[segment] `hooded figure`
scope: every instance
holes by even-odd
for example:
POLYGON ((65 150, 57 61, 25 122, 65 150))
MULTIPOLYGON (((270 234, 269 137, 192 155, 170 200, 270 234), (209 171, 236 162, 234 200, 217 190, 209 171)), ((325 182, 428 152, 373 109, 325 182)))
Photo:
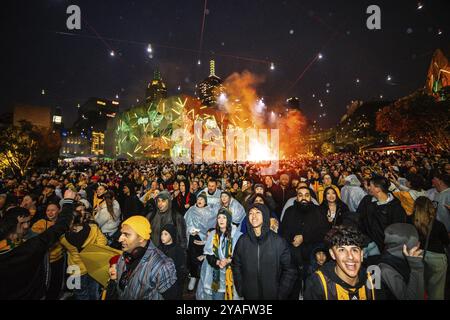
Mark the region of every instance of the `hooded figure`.
MULTIPOLYGON (((267 197, 262 194, 258 194, 254 193, 247 201, 247 212, 249 207, 250 209, 252 205, 255 204, 255 200, 258 198, 262 199, 263 203, 264 204, 268 207, 271 213, 270 216, 270 226, 273 231, 277 233, 278 231, 279 225, 279 221, 277 216, 275 212, 273 211, 275 207, 272 207, 268 204, 267 197)), ((247 223, 248 219, 247 215, 243 220, 240 227, 240 231, 244 234, 248 233, 247 232, 247 223)))
POLYGON ((305 280, 309 277, 331 259, 328 249, 325 245, 321 244, 312 250, 310 258, 310 263, 306 269, 305 280), (325 259, 321 261, 320 262, 318 258, 325 259), (317 256, 320 255, 319 257, 317 256))
POLYGON ((158 207, 156 212, 147 217, 150 222, 152 226, 153 231, 151 237, 153 242, 155 246, 159 246, 160 242, 160 235, 162 227, 168 224, 173 224, 177 231, 177 237, 176 241, 182 248, 186 249, 187 245, 186 232, 186 224, 184 218, 178 213, 172 209, 171 204, 170 193, 167 191, 163 191, 158 194, 155 200, 158 207), (158 203, 160 200, 168 202, 167 207, 163 209, 163 211, 159 208, 158 203))
POLYGON ((389 226, 385 229, 385 251, 382 256, 380 262, 382 291, 385 299, 392 300, 420 300, 424 299, 424 266, 422 257, 418 251, 418 255, 405 255, 404 250, 405 244, 408 251, 419 245, 419 236, 417 230, 413 225, 404 223, 396 223, 389 226))
POLYGON ((234 282, 237 293, 246 300, 282 300, 287 298, 297 277, 297 273, 291 262, 291 256, 288 244, 284 239, 274 232, 270 230, 270 214, 267 206, 259 204, 255 204, 250 207, 247 223, 248 233, 242 236, 239 240, 235 249, 232 263, 234 282), (259 220, 250 218, 250 214, 260 211, 262 214, 262 224, 253 227, 252 223, 257 224, 259 220), (261 231, 258 237, 255 230, 261 231))
POLYGON ((215 227, 217 215, 217 208, 213 206, 208 205, 207 197, 204 193, 200 193, 197 197, 205 199, 205 206, 201 208, 196 205, 189 208, 184 217, 186 222, 186 226, 187 236, 188 237, 193 229, 199 230, 198 234, 201 240, 204 241, 206 240, 208 230, 215 227))
MULTIPOLYGON (((205 240, 206 242, 208 230, 214 228, 216 224, 217 214, 217 208, 209 205, 208 206, 206 194, 202 192, 198 196, 197 203, 200 199, 204 199, 205 205, 199 208, 198 203, 188 209, 184 217, 186 222, 186 226, 188 243, 188 264, 191 278, 200 278, 200 267, 203 261, 198 258, 203 255, 205 240)), ((190 283, 190 288, 193 288, 194 283, 190 283)))
POLYGON ((175 295, 177 300, 181 300, 183 292, 184 284, 187 273, 186 268, 186 259, 185 250, 177 244, 176 240, 177 238, 177 232, 176 228, 173 224, 169 224, 164 226, 161 230, 161 237, 160 235, 161 242, 159 248, 165 255, 173 260, 175 265, 177 276, 177 280, 174 286, 177 286, 175 295), (172 239, 172 243, 168 244, 166 243, 162 243, 162 237, 164 231, 168 233, 172 239))
POLYGON ((243 206, 235 199, 232 196, 230 192, 226 191, 222 191, 221 194, 221 198, 225 193, 230 198, 227 208, 223 204, 221 200, 220 202, 220 206, 228 209, 232 214, 232 223, 238 226, 239 226, 245 217, 245 210, 243 206))
POLYGON ((208 200, 208 203, 211 205, 218 205, 220 202, 221 190, 217 188, 215 192, 211 194, 209 192, 207 187, 200 191, 200 193, 204 192, 207 196, 208 200))
POLYGON ((341 193, 341 199, 349 208, 350 212, 356 212, 357 207, 361 201, 367 194, 361 186, 360 182, 356 175, 352 174, 345 178, 345 184, 342 188, 341 193))

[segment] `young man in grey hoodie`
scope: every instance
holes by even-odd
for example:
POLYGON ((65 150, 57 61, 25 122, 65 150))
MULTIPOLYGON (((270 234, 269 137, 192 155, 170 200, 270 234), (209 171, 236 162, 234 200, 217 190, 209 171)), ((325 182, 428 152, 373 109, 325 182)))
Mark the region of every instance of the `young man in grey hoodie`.
POLYGON ((385 229, 385 251, 382 256, 379 265, 381 272, 381 287, 382 296, 378 299, 395 300, 424 300, 424 275, 423 252, 420 248, 419 238, 417 230, 413 225, 404 223, 397 223, 389 226, 385 229))

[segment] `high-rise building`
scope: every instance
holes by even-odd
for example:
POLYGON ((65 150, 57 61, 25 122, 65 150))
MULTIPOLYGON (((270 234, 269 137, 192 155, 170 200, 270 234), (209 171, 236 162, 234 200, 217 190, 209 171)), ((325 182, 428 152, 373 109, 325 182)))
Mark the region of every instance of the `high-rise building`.
POLYGON ((102 132, 106 130, 106 126, 108 118, 114 118, 118 114, 119 110, 119 102, 100 98, 91 98, 80 107, 79 110, 78 118, 74 124, 74 128, 80 129, 97 131, 102 132))
POLYGON ((154 77, 152 80, 148 85, 146 91, 146 101, 149 102, 154 102, 158 103, 161 99, 163 99, 167 98, 167 89, 165 84, 162 79, 160 72, 156 69, 154 73, 154 77))
POLYGON ((115 118, 119 111, 119 102, 100 98, 89 98, 87 102, 80 106, 78 118, 71 129, 62 131, 62 147, 60 153, 62 156, 93 155, 105 155, 105 132, 107 129, 108 120, 115 118))
POLYGON ((224 90, 221 79, 215 74, 215 61, 211 59, 210 64, 210 74, 207 78, 197 85, 197 97, 201 100, 203 105, 210 107, 215 107, 217 104, 217 99, 224 90))

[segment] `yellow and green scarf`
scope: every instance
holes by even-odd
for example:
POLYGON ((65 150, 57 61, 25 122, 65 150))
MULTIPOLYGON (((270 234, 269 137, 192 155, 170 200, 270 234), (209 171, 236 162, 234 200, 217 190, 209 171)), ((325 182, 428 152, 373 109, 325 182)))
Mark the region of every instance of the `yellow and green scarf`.
MULTIPOLYGON (((225 300, 233 300, 233 279, 231 265, 227 265, 225 272, 225 300)), ((220 278, 221 268, 213 268, 213 281, 211 287, 212 290, 216 292, 220 289, 220 278)), ((226 237, 225 238, 222 244, 223 249, 225 249, 227 253, 225 258, 230 259, 232 256, 232 240, 226 237)), ((218 258, 219 256, 219 252, 220 236, 217 232, 213 239, 213 249, 214 255, 218 258)))

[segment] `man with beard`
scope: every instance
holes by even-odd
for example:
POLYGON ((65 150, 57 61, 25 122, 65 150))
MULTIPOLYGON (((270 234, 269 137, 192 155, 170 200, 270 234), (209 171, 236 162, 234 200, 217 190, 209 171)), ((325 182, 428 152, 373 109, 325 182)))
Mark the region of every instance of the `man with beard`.
POLYGON ((279 230, 280 235, 289 243, 294 265, 297 267, 298 277, 291 294, 290 299, 298 300, 302 285, 302 268, 304 264, 307 264, 312 250, 323 241, 325 235, 329 229, 328 223, 324 215, 320 214, 319 207, 312 203, 310 191, 307 187, 299 187, 297 190, 297 198, 293 205, 287 209, 279 230))
POLYGON ((207 196, 207 203, 212 206, 217 205, 219 205, 220 201, 221 192, 222 191, 217 188, 217 181, 212 179, 211 178, 208 182, 207 187, 201 192, 205 192, 207 196))
POLYGON ((154 214, 151 214, 147 217, 150 222, 152 226, 152 241, 156 246, 160 246, 160 236, 162 227, 168 224, 172 224, 176 227, 177 233, 177 237, 176 241, 181 247, 185 249, 187 248, 186 230, 186 223, 184 218, 177 212, 172 208, 172 202, 170 198, 171 196, 168 191, 161 191, 156 198, 157 210, 154 214))
POLYGON ((114 300, 168 300, 177 298, 176 294, 178 289, 175 285, 177 278, 176 269, 173 260, 169 258, 160 250, 156 247, 150 239, 153 231, 148 220, 141 216, 132 216, 122 223, 119 241, 122 246, 123 253, 118 260, 117 263, 112 265, 109 271, 110 279, 108 290, 109 299, 114 300))

